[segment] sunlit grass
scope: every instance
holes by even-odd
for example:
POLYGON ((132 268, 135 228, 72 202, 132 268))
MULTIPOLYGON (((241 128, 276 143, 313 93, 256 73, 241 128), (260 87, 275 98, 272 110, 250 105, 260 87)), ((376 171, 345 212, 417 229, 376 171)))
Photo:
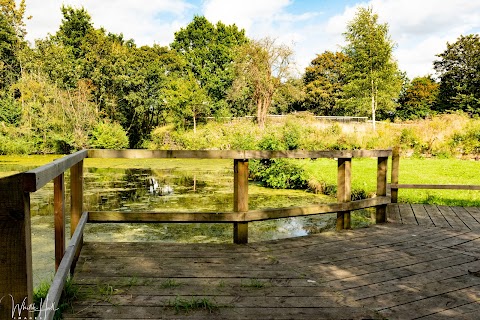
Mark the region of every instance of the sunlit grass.
MULTIPOLYGON (((406 184, 451 184, 480 185, 480 161, 452 159, 436 159, 402 158, 400 162, 399 183, 406 184)), ((480 191, 453 190, 434 190, 412 189, 401 189, 399 192, 399 202, 435 204, 444 205, 475 206, 480 206, 480 191)), ((376 190, 376 159, 353 159, 352 164, 352 188, 364 189, 369 193, 374 193, 376 190)), ((312 176, 319 180, 331 184, 336 184, 337 175, 336 174, 337 162, 332 159, 320 159, 313 161, 302 160, 305 168, 312 176)), ((387 177, 390 182, 390 169, 387 177)), ((389 170, 392 164, 389 161, 389 170)))

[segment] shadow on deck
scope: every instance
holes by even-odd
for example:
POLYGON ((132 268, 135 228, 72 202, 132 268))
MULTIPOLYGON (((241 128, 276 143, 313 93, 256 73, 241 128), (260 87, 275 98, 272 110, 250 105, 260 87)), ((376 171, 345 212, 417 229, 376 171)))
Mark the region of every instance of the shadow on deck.
POLYGON ((304 237, 240 245, 228 244, 115 243, 86 243, 77 265, 74 280, 80 287, 81 297, 63 318, 128 319, 383 319, 477 319, 480 311, 480 232, 463 229, 444 228, 388 223, 363 229, 317 234, 304 237))

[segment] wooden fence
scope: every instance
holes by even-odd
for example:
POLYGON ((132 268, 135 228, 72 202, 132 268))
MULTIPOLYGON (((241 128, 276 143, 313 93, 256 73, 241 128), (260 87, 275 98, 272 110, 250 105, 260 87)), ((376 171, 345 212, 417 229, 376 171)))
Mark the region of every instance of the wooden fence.
POLYGON ((390 186, 391 192, 391 203, 398 203, 398 189, 430 189, 459 190, 480 190, 480 185, 467 185, 449 184, 445 185, 429 184, 399 184, 400 158, 400 148, 394 147, 392 154, 392 161, 391 182, 390 186))
POLYGON ((33 170, 0 179, 0 319, 21 318, 33 318, 33 295, 30 208, 30 193, 35 192, 53 180, 54 184, 55 262, 57 271, 48 295, 48 299, 44 302, 37 319, 42 320, 52 319, 69 273, 72 273, 83 243, 83 231, 86 223, 130 222, 159 222, 178 223, 189 222, 212 223, 233 223, 233 241, 239 244, 248 242, 248 222, 325 213, 337 213, 336 230, 350 228, 350 211, 365 208, 376 207, 376 223, 386 222, 386 205, 391 202, 387 194, 387 175, 388 159, 392 154, 392 150, 316 151, 186 151, 175 150, 159 151, 137 150, 83 150, 33 170), (83 212, 83 160, 88 157, 93 158, 184 158, 207 159, 233 159, 234 197, 233 211, 223 212, 203 212, 199 213, 187 212, 83 212), (335 203, 296 207, 256 210, 248 210, 248 164, 250 159, 272 159, 274 158, 337 158, 338 175, 337 202, 335 203), (351 160, 357 157, 370 157, 377 158, 377 197, 369 199, 351 201, 351 160), (70 242, 65 246, 66 225, 65 220, 65 183, 64 174, 70 169, 70 209, 71 215, 70 242))

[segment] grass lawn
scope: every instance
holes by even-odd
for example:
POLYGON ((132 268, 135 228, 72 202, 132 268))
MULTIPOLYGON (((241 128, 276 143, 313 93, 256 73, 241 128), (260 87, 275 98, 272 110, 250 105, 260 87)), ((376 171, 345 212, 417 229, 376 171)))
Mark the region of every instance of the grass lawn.
MULTIPOLYGON (((453 184, 480 185, 480 162, 476 161, 452 159, 432 159, 402 158, 400 162, 399 183, 412 184, 453 184)), ((454 190, 436 190, 402 189, 399 192, 399 202, 418 203, 458 206, 480 206, 480 191, 454 190)), ((376 159, 353 159, 352 164, 352 189, 363 189, 370 193, 376 192, 376 159)), ((337 164, 336 160, 330 159, 319 159, 314 161, 305 160, 301 160, 304 167, 310 175, 320 181, 324 181, 328 184, 336 184, 336 168, 337 164)), ((387 177, 390 181, 390 169, 387 177)), ((391 163, 389 163, 389 170, 391 167, 391 163)))

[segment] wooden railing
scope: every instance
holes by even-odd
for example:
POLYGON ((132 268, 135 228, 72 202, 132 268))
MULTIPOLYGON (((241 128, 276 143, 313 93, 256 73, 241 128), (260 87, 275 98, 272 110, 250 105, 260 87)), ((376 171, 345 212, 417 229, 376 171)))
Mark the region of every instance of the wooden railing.
POLYGON ((392 150, 316 151, 195 151, 172 150, 160 151, 138 150, 84 150, 60 159, 39 168, 12 176, 0 179, 0 305, 0 319, 9 319, 13 316, 20 318, 33 318, 32 309, 33 296, 30 212, 30 193, 38 190, 50 181, 54 181, 55 260, 56 273, 48 294, 48 299, 43 303, 37 320, 48 320, 52 319, 69 273, 72 273, 83 243, 83 231, 86 223, 127 222, 189 222, 212 223, 232 223, 234 227, 233 236, 234 243, 248 243, 248 222, 325 213, 337 213, 336 226, 337 230, 350 228, 350 211, 365 208, 376 207, 376 223, 386 222, 386 205, 391 202, 387 194, 387 167, 388 159, 392 154, 392 150), (95 158, 165 158, 232 159, 234 172, 234 198, 233 211, 221 212, 109 212, 103 211, 83 212, 83 161, 86 157, 95 158), (250 159, 271 159, 273 158, 337 158, 337 199, 335 203, 296 207, 256 210, 248 210, 248 164, 250 159), (351 201, 351 160, 357 157, 370 157, 377 158, 377 197, 363 200, 351 201), (71 238, 69 244, 65 246, 65 185, 64 172, 70 169, 71 238))
MULTIPOLYGON (((87 151, 83 150, 50 163, 39 168, 0 179, 0 300, 0 319, 33 319, 33 290, 30 205, 30 193, 35 192, 53 180, 54 184, 55 265, 59 272, 65 257, 65 198, 64 173, 70 168, 71 220, 71 234, 74 234, 81 217, 83 202, 83 161, 88 155, 87 151)), ((76 244, 73 255, 69 253, 73 250, 68 246, 67 252, 70 262, 66 273, 56 272, 54 283, 62 283, 58 296, 62 292, 64 280, 68 274, 68 270, 80 252, 81 240, 76 244), (58 280, 60 273, 62 281, 58 280)), ((44 310, 51 309, 51 305, 44 305, 44 310)), ((50 300, 54 296, 50 295, 50 300)), ((54 303, 58 303, 58 298, 54 303)), ((78 233, 82 233, 79 229, 78 233)))
POLYGON ((392 152, 392 160, 391 183, 389 186, 391 190, 391 203, 398 203, 398 189, 426 189, 449 190, 480 190, 480 185, 470 185, 448 184, 441 184, 443 185, 435 184, 399 184, 400 158, 400 147, 395 147, 392 152))

